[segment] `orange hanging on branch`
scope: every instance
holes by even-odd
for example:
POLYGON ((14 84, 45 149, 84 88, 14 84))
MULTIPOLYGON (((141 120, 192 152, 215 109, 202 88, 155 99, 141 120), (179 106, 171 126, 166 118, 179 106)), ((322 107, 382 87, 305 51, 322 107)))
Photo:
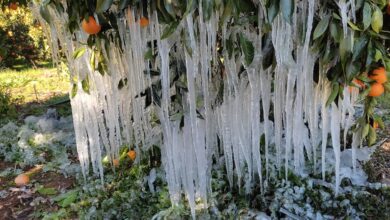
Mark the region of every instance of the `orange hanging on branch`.
POLYGON ((145 27, 149 25, 149 21, 146 17, 142 17, 141 19, 140 17, 140 25, 141 27, 145 27))
POLYGON ((380 67, 372 71, 372 74, 368 77, 373 80, 374 80, 378 83, 382 84, 386 82, 387 81, 387 77, 385 68, 384 67, 380 67))
POLYGON ((88 21, 85 18, 82 23, 82 28, 86 33, 91 34, 95 34, 99 33, 101 29, 101 25, 97 24, 97 23, 93 16, 89 16, 88 21))
POLYGON ((119 159, 114 159, 113 162, 114 167, 119 167, 119 159))
POLYGON ((136 156, 136 152, 134 150, 130 150, 127 154, 129 158, 133 161, 135 160, 136 156))
POLYGON ((379 126, 378 122, 374 121, 373 123, 373 127, 374 129, 378 129, 379 127, 379 126))
POLYGON ((384 86, 381 84, 376 82, 372 84, 371 85, 371 86, 368 96, 372 97, 376 97, 381 96, 384 92, 384 86))

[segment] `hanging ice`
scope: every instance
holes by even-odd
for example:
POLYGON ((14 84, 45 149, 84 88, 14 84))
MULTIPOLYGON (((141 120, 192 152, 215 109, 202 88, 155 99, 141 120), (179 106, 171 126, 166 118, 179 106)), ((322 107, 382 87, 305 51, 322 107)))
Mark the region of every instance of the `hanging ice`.
MULTIPOLYGON (((271 25, 271 33, 263 33, 266 14, 264 1, 259 1, 258 31, 245 25, 232 28, 225 18, 219 32, 219 12, 213 13, 206 21, 201 1, 197 11, 190 11, 179 23, 176 31, 169 38, 161 39, 165 25, 159 23, 157 13, 148 9, 150 24, 145 28, 140 27, 138 9, 126 9, 117 19, 120 46, 110 41, 101 40, 102 48, 99 52, 89 49, 78 59, 73 58, 73 52, 84 45, 88 36, 79 30, 72 35, 63 28, 69 20, 66 13, 61 14, 49 5, 50 16, 54 18, 46 31, 51 34, 54 57, 62 47, 68 62, 75 94, 71 99, 78 152, 84 176, 91 172, 103 178, 104 171, 101 162, 102 157, 107 155, 111 161, 119 156, 119 149, 124 146, 136 148, 138 162, 144 152, 154 145, 160 146, 162 163, 172 204, 176 205, 185 197, 191 208, 191 215, 195 218, 195 201, 199 200, 206 206, 211 190, 211 173, 214 158, 225 162, 226 174, 230 187, 245 187, 245 193, 251 193, 251 186, 259 182, 261 189, 266 188, 268 179, 284 170, 286 179, 292 170, 298 174, 306 167, 306 161, 314 162, 313 172, 320 172, 316 161, 321 161, 322 176, 325 180, 326 154, 329 133, 336 160, 335 173, 335 190, 337 194, 340 181, 340 131, 344 131, 342 138, 346 148, 347 138, 354 121, 354 105, 357 99, 358 90, 345 88, 338 105, 326 106, 331 90, 331 84, 325 76, 329 67, 321 64, 318 54, 311 50, 311 37, 318 1, 310 0, 296 2, 291 25, 279 13, 271 25), (253 63, 247 64, 243 53, 229 56, 227 39, 243 34, 254 46, 253 63), (276 63, 266 68, 261 64, 267 53, 263 48, 272 44, 276 63), (91 60, 103 58, 107 67, 104 74, 99 73, 91 60), (181 95, 175 89, 177 75, 185 91, 181 95), (313 71, 319 61, 318 82, 314 83, 313 71), (150 49, 156 58, 145 60, 145 55, 150 49), (269 40, 269 45, 263 45, 263 39, 269 40), (178 95, 181 101, 171 101, 178 95), (87 81, 90 85, 88 89, 83 88, 87 81), (159 73, 152 76, 152 70, 159 73), (158 117, 158 123, 151 120, 158 117), (263 135, 266 142, 260 141, 263 135), (186 41, 183 46, 182 35, 186 41)), ((353 48, 353 32, 348 29, 348 19, 355 19, 355 1, 338 0, 347 46, 353 48)), ((362 141, 355 133, 352 139, 352 159, 355 168, 355 151, 362 141)), ((154 174, 150 173, 149 186, 152 191, 154 174)), ((39 7, 33 6, 35 14, 39 15, 39 7)))

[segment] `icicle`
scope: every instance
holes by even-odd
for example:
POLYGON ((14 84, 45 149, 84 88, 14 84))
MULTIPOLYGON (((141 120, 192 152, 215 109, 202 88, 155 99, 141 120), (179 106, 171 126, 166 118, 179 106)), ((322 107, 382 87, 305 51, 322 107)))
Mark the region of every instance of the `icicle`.
POLYGON ((358 133, 354 133, 352 137, 352 160, 353 172, 356 173, 356 151, 360 143, 360 139, 359 135, 362 135, 358 133))
POLYGON ((345 1, 347 0, 339 0, 339 2, 337 3, 340 10, 340 13, 342 21, 344 37, 346 37, 348 32, 348 28, 347 24, 348 20, 348 10, 349 4, 345 1))
POLYGON ((349 0, 349 1, 351 5, 351 9, 350 11, 352 18, 353 23, 356 23, 356 5, 355 0, 349 0))
POLYGON ((250 99, 251 105, 250 115, 251 121, 251 137, 252 153, 254 169, 257 168, 257 172, 259 176, 261 191, 262 189, 262 180, 263 182, 262 173, 262 162, 259 148, 260 144, 260 138, 261 134, 260 129, 260 91, 259 87, 261 87, 259 80, 259 78, 255 73, 254 69, 249 69, 248 74, 249 82, 251 90, 251 101, 250 99))
MULTIPOLYGON (((314 161, 314 173, 317 168, 317 161, 321 157, 322 175, 325 179, 325 156, 328 136, 330 132, 336 160, 336 194, 340 183, 340 127, 344 129, 343 139, 345 145, 349 129, 354 121, 354 106, 359 92, 354 89, 351 94, 345 88, 344 97, 337 107, 333 103, 330 109, 326 105, 331 89, 325 74, 325 67, 320 65, 320 78, 317 86, 313 82, 313 70, 319 55, 309 49, 317 0, 298 1, 294 9, 292 25, 288 23, 279 14, 272 24, 271 38, 275 53, 276 65, 264 70, 261 64, 264 58, 262 41, 266 36, 261 30, 263 20, 266 16, 265 1, 259 0, 257 4, 259 8, 259 33, 246 26, 229 29, 226 20, 222 25, 222 30, 218 32, 220 12, 212 13, 209 20, 204 20, 201 0, 196 14, 189 13, 178 26, 188 38, 191 54, 181 45, 176 32, 166 39, 161 40, 161 30, 163 26, 158 23, 157 12, 149 12, 150 24, 145 28, 140 28, 138 12, 130 8, 117 20, 121 49, 113 42, 102 40, 101 55, 105 58, 108 74, 100 75, 90 65, 91 50, 87 50, 83 56, 76 60, 72 56, 75 50, 83 45, 78 42, 87 42, 88 35, 79 30, 72 35, 63 28, 69 20, 66 13, 62 14, 48 6, 53 21, 47 30, 51 35, 54 56, 62 48, 68 61, 73 83, 78 86, 77 95, 71 98, 79 159, 84 177, 88 175, 90 167, 95 175, 103 177, 101 157, 106 155, 112 160, 118 157, 120 147, 124 145, 135 146, 138 154, 154 145, 161 145, 161 156, 172 204, 177 205, 184 194, 190 206, 192 217, 195 218, 195 201, 200 198, 206 206, 211 189, 211 171, 214 155, 218 159, 223 154, 230 187, 244 187, 248 194, 258 175, 262 191, 273 173, 273 166, 281 172, 283 159, 286 179, 292 165, 297 173, 304 169, 307 155, 309 161, 314 161), (222 32, 222 48, 227 48, 226 39, 239 33, 244 34, 255 46, 254 60, 250 66, 243 65, 243 57, 229 56, 227 50, 222 50, 224 73, 223 79, 216 77, 213 71, 219 55, 219 32, 222 32), (185 61, 187 86, 189 90, 184 95, 181 103, 171 103, 171 96, 176 92, 171 87, 171 74, 176 70, 170 69, 171 61, 185 61), (147 92, 154 94, 155 83, 161 84, 160 105, 145 106, 147 92), (171 120, 172 104, 179 104, 183 109, 183 124, 171 120), (144 55, 150 47, 158 52, 156 62, 144 61, 144 55), (155 126, 150 124, 152 115, 157 114, 161 125, 155 126), (89 94, 82 89, 82 80, 90 80, 89 94), (265 150, 260 149, 260 137, 265 134, 265 150), (150 76, 152 68, 161 71, 159 76, 150 76), (262 177, 264 157, 266 178, 262 177), (321 141, 321 156, 316 155, 321 141), (223 92, 216 87, 223 82, 223 92), (273 120, 268 116, 273 111, 273 120), (306 30, 303 37, 301 30, 306 30)), ((338 0, 347 46, 353 48, 353 32, 349 32, 347 19, 355 19, 356 1, 338 0)), ((354 133, 352 147, 352 157, 354 170, 356 166, 356 149, 361 141, 354 133)), ((33 12, 39 15, 39 7, 35 7, 33 12)), ((152 101, 157 101, 152 94, 152 101)))
POLYGON ((330 93, 330 87, 329 82, 324 78, 326 77, 321 75, 322 70, 321 72, 320 70, 320 83, 322 86, 323 93, 322 96, 321 119, 322 117, 322 136, 321 157, 322 177, 322 178, 325 182, 325 168, 326 170, 325 156, 328 139, 329 128, 329 124, 328 120, 329 118, 328 109, 326 106, 327 101, 330 93))
POLYGON ((339 191, 340 179, 340 112, 338 108, 335 103, 332 103, 332 108, 331 106, 332 111, 331 120, 331 126, 332 146, 334 151, 335 159, 335 176, 336 180, 335 185, 335 194, 337 195, 339 191))
POLYGON ((260 74, 261 92, 262 101, 264 126, 265 144, 265 152, 266 166, 265 164, 266 172, 266 178, 268 181, 269 175, 269 156, 270 158, 269 151, 269 142, 271 137, 270 132, 271 128, 270 127, 269 115, 271 100, 271 98, 269 94, 271 94, 271 85, 272 79, 270 74, 270 70, 265 70, 267 71, 260 70, 260 74))

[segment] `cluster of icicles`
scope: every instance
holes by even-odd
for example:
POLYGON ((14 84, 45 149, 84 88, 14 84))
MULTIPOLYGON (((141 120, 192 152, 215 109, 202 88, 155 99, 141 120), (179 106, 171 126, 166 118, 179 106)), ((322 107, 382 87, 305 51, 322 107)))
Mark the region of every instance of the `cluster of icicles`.
MULTIPOLYGON (((119 31, 123 52, 112 42, 108 51, 103 48, 103 53, 107 61, 109 74, 102 75, 93 71, 90 65, 90 50, 81 57, 73 60, 72 53, 89 37, 80 30, 73 37, 64 28, 68 19, 67 14, 59 14, 55 9, 49 9, 53 19, 48 30, 52 39, 54 51, 58 51, 57 39, 68 59, 70 72, 79 85, 77 95, 71 99, 79 158, 84 176, 88 174, 91 164, 93 172, 103 178, 102 155, 108 154, 111 159, 118 157, 119 148, 125 144, 135 146, 138 156, 154 145, 160 146, 163 163, 172 203, 177 204, 184 193, 195 216, 195 200, 199 198, 206 204, 211 191, 211 172, 214 158, 224 158, 226 174, 231 187, 243 185, 249 187, 258 182, 264 189, 270 176, 274 176, 284 169, 286 174, 291 169, 298 173, 305 169, 305 163, 314 164, 311 172, 320 173, 325 177, 325 151, 328 145, 333 147, 336 160, 335 169, 335 193, 341 181, 339 172, 342 128, 344 132, 344 144, 349 128, 353 125, 354 105, 358 93, 357 89, 344 89, 344 99, 327 107, 326 102, 331 92, 330 83, 326 78, 327 67, 319 66, 319 83, 314 83, 313 77, 314 65, 319 56, 310 50, 310 41, 313 28, 313 18, 319 1, 298 1, 291 26, 279 14, 272 25, 272 43, 275 49, 276 67, 264 69, 261 62, 263 58, 261 33, 257 33, 244 26, 239 31, 252 41, 255 48, 254 61, 239 75, 244 59, 230 58, 227 51, 223 51, 224 77, 219 82, 214 79, 212 60, 217 60, 217 34, 226 40, 232 32, 225 23, 219 28, 219 13, 214 13, 208 21, 203 20, 202 7, 199 7, 199 15, 195 18, 192 13, 182 20, 178 29, 185 28, 192 54, 181 46, 172 49, 174 44, 180 44, 178 31, 166 39, 161 40, 163 26, 159 24, 156 13, 149 13, 150 24, 142 29, 134 12, 130 8, 118 21, 119 31), (180 120, 171 120, 171 96, 175 91, 171 89, 170 64, 173 59, 185 60, 188 93, 183 98, 184 126, 180 126, 180 120), (161 104, 145 107, 145 97, 140 95, 157 80, 148 73, 151 67, 160 71, 157 81, 161 79, 161 104), (158 52, 157 62, 152 64, 144 58, 149 42, 158 52), (91 86, 89 95, 83 91, 81 81, 88 76, 91 86), (223 83, 223 102, 216 102, 218 83, 223 83), (304 42, 297 41, 302 25, 306 27, 304 42), (124 78, 128 78, 127 85, 120 90, 117 85, 124 78), (261 136, 265 136, 265 146, 260 150, 261 136), (152 117, 158 117, 161 124, 152 123, 152 117), (199 107, 198 99, 203 101, 199 107), (331 138, 328 144, 329 133, 331 138)), ((344 0, 339 3, 342 20, 355 17, 344 0)), ((353 135, 353 152, 361 143, 358 135, 353 135)), ((264 12, 259 5, 259 26, 263 23, 264 12)), ((353 34, 346 26, 344 32, 345 36, 353 34)))

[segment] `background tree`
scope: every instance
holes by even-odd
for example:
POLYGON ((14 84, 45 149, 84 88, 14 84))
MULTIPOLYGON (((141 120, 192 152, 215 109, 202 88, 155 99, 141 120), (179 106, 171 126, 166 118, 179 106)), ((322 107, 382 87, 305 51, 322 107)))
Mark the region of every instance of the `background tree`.
POLYGON ((15 64, 19 64, 36 65, 36 61, 48 60, 50 56, 49 49, 41 27, 38 21, 33 18, 31 12, 25 6, 17 4, 16 9, 11 7, 5 8, 0 15, 0 61, 3 67, 8 67, 12 68, 15 64))

